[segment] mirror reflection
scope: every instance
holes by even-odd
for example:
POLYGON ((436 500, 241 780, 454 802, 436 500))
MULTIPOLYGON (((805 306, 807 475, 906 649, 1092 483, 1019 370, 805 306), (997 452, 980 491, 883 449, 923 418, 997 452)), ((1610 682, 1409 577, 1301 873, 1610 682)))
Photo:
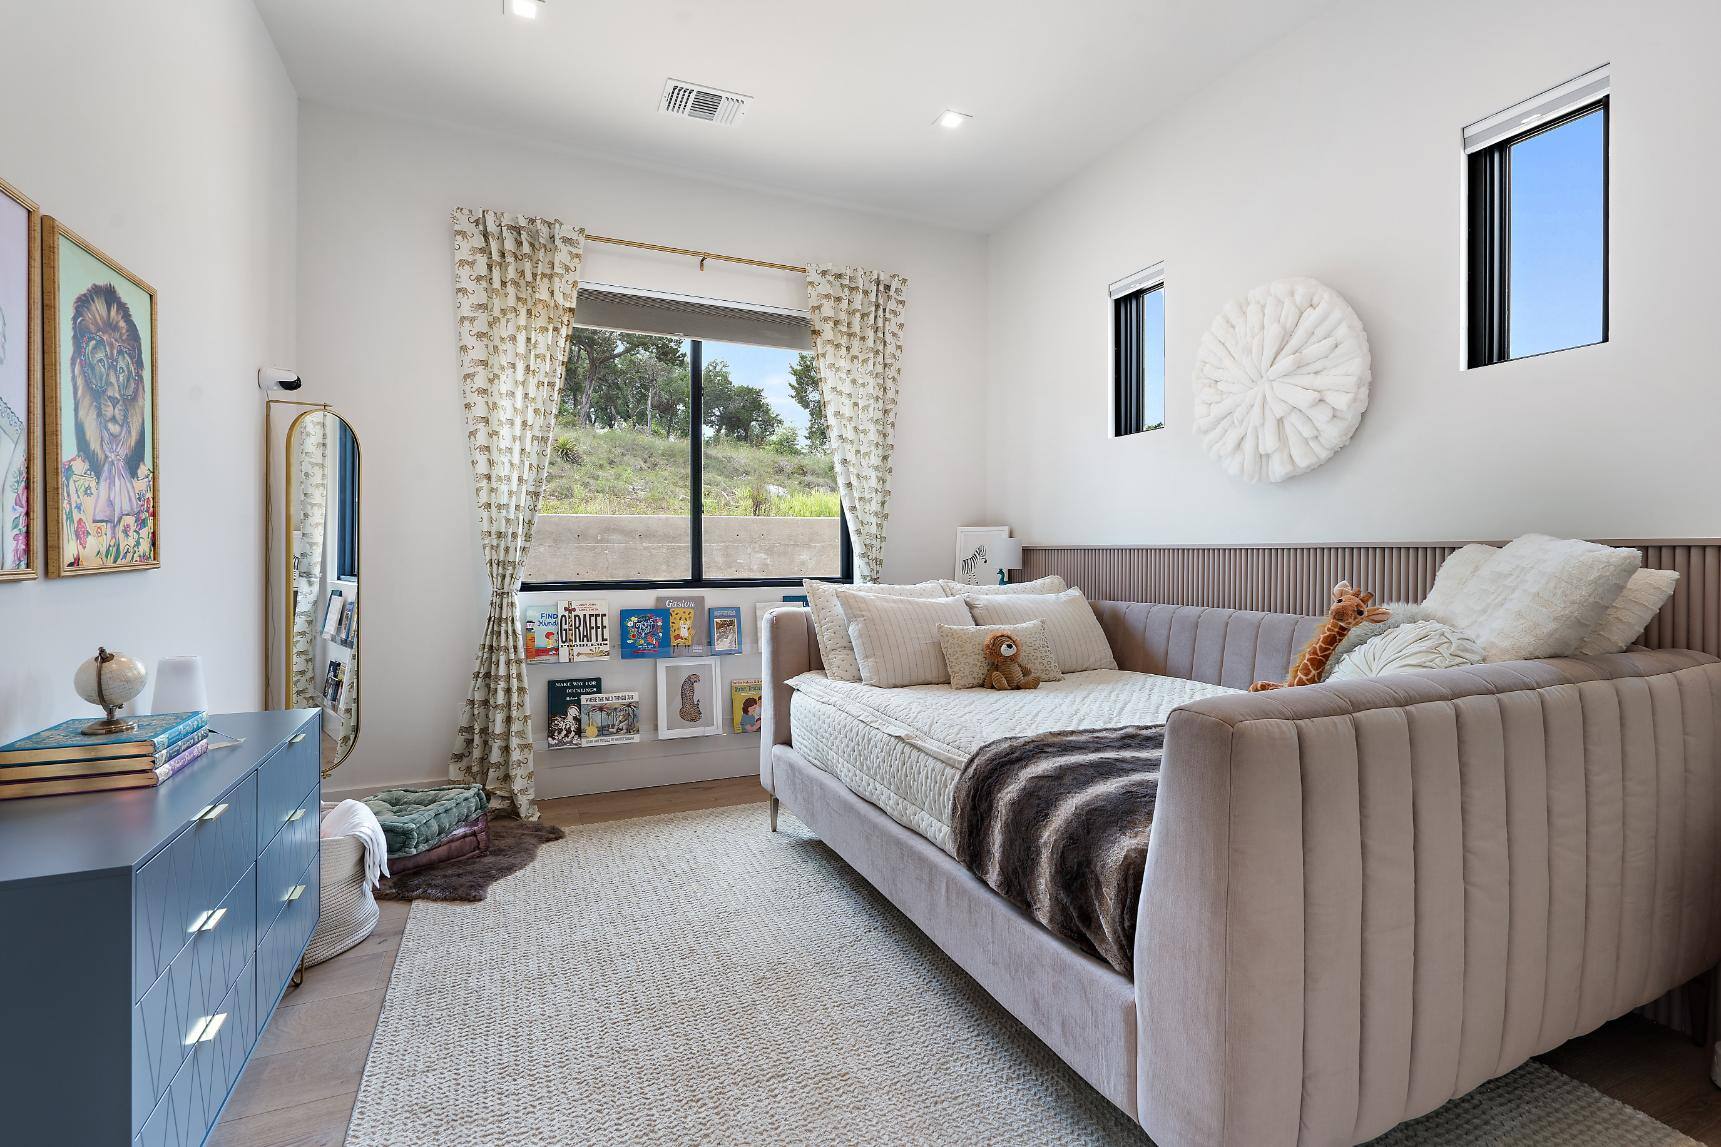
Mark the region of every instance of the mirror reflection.
POLYGON ((323 708, 323 767, 325 774, 349 754, 359 728, 359 561, 360 468, 358 440, 345 420, 329 410, 310 410, 294 420, 286 437, 286 615, 289 625, 286 644, 287 705, 323 708))

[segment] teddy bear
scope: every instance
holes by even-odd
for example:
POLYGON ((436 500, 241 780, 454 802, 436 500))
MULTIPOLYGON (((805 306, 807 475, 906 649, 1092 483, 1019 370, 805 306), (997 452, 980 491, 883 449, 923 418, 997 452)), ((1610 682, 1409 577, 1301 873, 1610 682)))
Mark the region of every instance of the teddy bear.
POLYGON ((993 634, 984 643, 983 652, 987 665, 984 683, 988 688, 1002 691, 1035 689, 1042 682, 1038 675, 1028 673, 1020 663, 1021 650, 1018 640, 1009 632, 993 634))
POLYGON ((1373 605, 1373 592, 1359 592, 1346 581, 1341 581, 1332 590, 1332 605, 1326 618, 1293 663, 1286 682, 1255 681, 1248 690, 1254 692, 1319 683, 1322 673, 1333 652, 1351 629, 1365 622, 1383 622, 1390 618, 1390 612, 1382 607, 1373 605))

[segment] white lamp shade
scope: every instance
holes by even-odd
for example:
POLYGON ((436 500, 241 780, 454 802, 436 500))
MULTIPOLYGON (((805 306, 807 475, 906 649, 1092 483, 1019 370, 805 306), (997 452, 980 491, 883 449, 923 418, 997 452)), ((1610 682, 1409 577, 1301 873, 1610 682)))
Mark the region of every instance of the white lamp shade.
POLYGON ((176 712, 204 711, 208 710, 208 697, 203 666, 199 655, 166 657, 159 662, 155 677, 152 712, 157 714, 176 712))
POLYGON ((996 543, 992 553, 999 567, 1004 569, 1013 570, 1020 569, 1023 563, 1022 546, 1020 539, 1010 538, 1004 538, 996 543))

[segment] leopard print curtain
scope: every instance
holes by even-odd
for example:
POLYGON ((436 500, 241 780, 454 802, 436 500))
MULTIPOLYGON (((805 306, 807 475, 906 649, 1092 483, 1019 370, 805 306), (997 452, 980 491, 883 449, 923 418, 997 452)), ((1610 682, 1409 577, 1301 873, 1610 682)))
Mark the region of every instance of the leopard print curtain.
POLYGON ((822 399, 841 502, 853 542, 857 582, 879 582, 883 571, 883 550, 887 521, 907 279, 894 275, 854 267, 814 266, 808 272, 809 320, 822 399))
POLYGON ((494 808, 536 820, 533 750, 517 593, 543 491, 555 415, 569 344, 585 232, 555 221, 460 208, 452 212, 459 365, 482 543, 491 589, 486 625, 450 762, 451 778, 484 785, 494 808))
POLYGON ((296 502, 294 513, 299 529, 288 541, 293 553, 294 601, 291 639, 292 669, 288 685, 290 706, 316 708, 323 704, 320 672, 316 660, 316 640, 320 633, 327 601, 323 595, 324 546, 329 486, 326 424, 329 417, 319 410, 299 419, 294 443, 289 444, 289 464, 296 467, 296 502))

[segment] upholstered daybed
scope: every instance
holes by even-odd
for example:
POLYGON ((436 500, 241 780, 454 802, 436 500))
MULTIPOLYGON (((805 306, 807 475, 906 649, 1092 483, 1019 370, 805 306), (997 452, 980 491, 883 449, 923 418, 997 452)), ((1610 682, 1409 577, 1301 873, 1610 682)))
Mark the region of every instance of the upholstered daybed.
MULTIPOLYGON (((761 780, 774 799, 803 821, 1093 1086, 1136 1119, 1162 1147, 1357 1144, 1436 1107, 1540 1053, 1670 991, 1721 961, 1721 663, 1702 653, 1670 650, 1487 665, 1190 701, 1171 711, 1135 940, 1133 980, 1051 934, 976 879, 949 854, 814 763, 793 743, 791 678, 821 667, 810 611, 784 608, 767 616, 761 780)), ((1120 668, 1242 689, 1256 679, 1279 679, 1318 619, 1191 607, 1094 602, 1120 668)))

